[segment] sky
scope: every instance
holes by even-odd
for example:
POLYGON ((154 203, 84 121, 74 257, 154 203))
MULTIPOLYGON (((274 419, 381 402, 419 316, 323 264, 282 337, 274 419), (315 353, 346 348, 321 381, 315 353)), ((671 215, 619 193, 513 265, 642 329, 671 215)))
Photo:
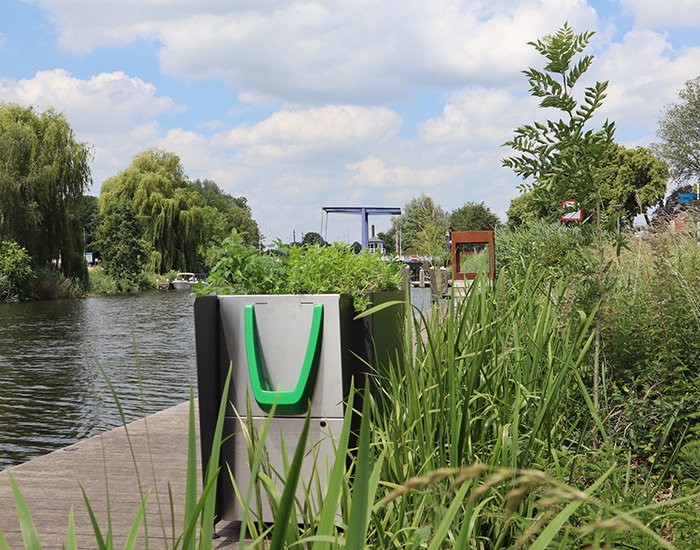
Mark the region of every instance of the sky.
MULTIPOLYGON (((448 213, 470 201, 483 202, 502 219, 523 182, 501 163, 512 152, 502 146, 519 126, 559 115, 538 107, 522 70, 543 67, 542 57, 527 43, 556 32, 566 21, 576 32, 595 31, 588 50, 596 58, 579 87, 609 80, 609 92, 599 116, 616 121, 616 141, 629 148, 654 143, 659 118, 685 82, 700 76, 700 2, 693 0, 197 0, 2 0, 0 7, 0 100, 62 111, 78 137, 94 148, 91 195, 99 196, 101 182, 127 168, 133 155, 151 146, 178 154, 189 179, 211 179, 230 195, 246 197, 265 240, 289 241, 309 231, 321 232, 329 241, 360 241, 360 216, 332 214, 323 222, 322 206, 367 206, 400 207, 425 192, 448 213)), ((378 232, 390 228, 389 216, 370 217, 378 232)))

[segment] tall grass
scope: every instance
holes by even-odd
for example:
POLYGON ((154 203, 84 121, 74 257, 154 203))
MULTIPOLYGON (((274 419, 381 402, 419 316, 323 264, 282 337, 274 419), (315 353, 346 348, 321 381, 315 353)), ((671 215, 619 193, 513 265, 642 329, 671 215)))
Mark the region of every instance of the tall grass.
MULTIPOLYGON (((591 321, 596 312, 579 313, 576 323, 564 322, 557 310, 566 290, 528 268, 520 279, 499 278, 492 287, 486 280, 477 281, 463 301, 454 300, 446 307, 435 307, 429 315, 418 313, 407 330, 412 342, 382 376, 375 375, 373 395, 365 395, 359 444, 347 469, 337 467, 346 460, 342 448, 331 473, 310 454, 314 467, 313 479, 300 480, 296 472, 287 480, 291 467, 278 474, 287 493, 302 485, 305 501, 290 501, 293 508, 284 527, 287 545, 393 549, 418 548, 471 548, 492 550, 510 548, 671 548, 673 539, 698 527, 697 515, 690 512, 696 494, 660 502, 653 490, 669 473, 661 464, 650 483, 639 483, 634 467, 607 432, 606 419, 598 416, 584 380, 592 337, 591 321), (329 501, 313 497, 311 488, 325 486, 334 490, 329 501), (328 514, 342 511, 329 533, 328 514), (685 530, 670 526, 675 522, 685 525, 685 530), (318 533, 322 515, 324 530, 318 533)), ((267 494, 277 511, 282 504, 277 487, 266 473, 257 476, 261 494, 267 494)), ((260 441, 250 447, 260 453, 260 441)), ((261 537, 264 525, 254 531, 261 537)))
MULTIPOLYGON (((572 323, 564 284, 555 283, 542 272, 526 268, 519 277, 477 280, 463 299, 455 298, 424 313, 418 312, 407 321, 407 346, 393 362, 378 369, 363 398, 357 446, 349 449, 356 392, 351 390, 342 434, 334 434, 337 453, 333 464, 321 463, 314 448, 307 447, 310 418, 306 418, 297 444, 288 441, 288 454, 281 472, 272 470, 266 458, 265 441, 271 425, 271 416, 257 432, 249 410, 243 413, 242 434, 249 444, 250 486, 232 485, 245 513, 238 547, 268 548, 347 549, 476 549, 627 548, 650 549, 692 546, 694 534, 699 527, 695 493, 662 499, 659 490, 668 478, 680 446, 668 458, 661 457, 646 479, 639 477, 633 454, 610 433, 610 418, 598 416, 585 382, 594 312, 578 312, 572 323), (261 500, 268 499, 276 520, 272 526, 262 523, 261 500), (313 465, 310 479, 301 476, 304 460, 313 465)), ((197 497, 193 466, 189 465, 185 530, 173 540, 172 548, 211 548, 214 482, 219 469, 215 460, 208 468, 203 496, 197 497)), ((16 502, 27 534, 26 547, 37 548, 30 516, 17 490, 16 502)), ((218 456, 224 407, 222 402, 212 456, 218 456)), ((190 414, 190 462, 195 443, 192 408, 190 414)), ((96 537, 111 547, 95 526, 96 537)), ((218 475, 232 475, 225 467, 218 475)), ((0 535, 0 550, 6 548, 0 535)))

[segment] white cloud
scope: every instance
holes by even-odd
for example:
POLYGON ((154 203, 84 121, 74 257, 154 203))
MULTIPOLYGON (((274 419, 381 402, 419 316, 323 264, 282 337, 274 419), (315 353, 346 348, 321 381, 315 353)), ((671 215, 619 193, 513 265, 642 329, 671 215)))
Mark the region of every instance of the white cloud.
POLYGON ((451 95, 444 107, 442 116, 430 119, 421 126, 421 135, 427 144, 456 143, 474 150, 493 149, 512 137, 512 132, 517 126, 530 121, 536 116, 537 104, 530 98, 518 97, 504 89, 496 89, 475 87, 456 92, 451 95))
POLYGON ((92 133, 121 131, 133 127, 136 122, 145 121, 168 112, 182 112, 184 107, 176 105, 170 97, 157 97, 155 86, 140 79, 127 76, 124 72, 102 73, 86 80, 73 77, 69 72, 61 69, 47 71, 38 71, 34 77, 17 80, 7 79, 0 80, 0 100, 35 106, 42 109, 52 106, 65 113, 72 126, 81 132, 92 133))
POLYGON ((590 29, 596 25, 595 11, 582 0, 504 0, 496 2, 455 2, 451 0, 368 0, 327 4, 317 1, 283 0, 260 2, 230 2, 223 0, 195 2, 152 0, 33 0, 53 14, 59 33, 59 44, 70 51, 87 52, 101 46, 129 44, 137 39, 158 40, 162 46, 159 55, 163 71, 179 77, 220 79, 248 102, 286 102, 290 104, 336 103, 372 104, 409 99, 411 89, 461 88, 476 79, 492 83, 511 81, 535 54, 525 42, 557 28, 567 19, 590 29))
POLYGON ((246 162, 259 163, 275 160, 287 161, 312 156, 322 162, 344 157, 350 152, 373 146, 396 137, 403 120, 394 112, 385 108, 369 108, 353 106, 328 106, 294 111, 278 111, 268 118, 254 125, 240 125, 225 133, 218 135, 214 142, 222 147, 235 148, 246 162))
POLYGON ((53 107, 64 114, 79 139, 94 146, 93 179, 97 183, 123 169, 128 165, 133 154, 153 144, 160 136, 160 128, 154 118, 163 114, 183 111, 183 107, 177 105, 168 97, 159 97, 153 84, 128 76, 122 72, 102 73, 87 79, 80 79, 61 69, 38 71, 33 78, 0 80, 0 100, 33 106, 40 110, 53 107))
POLYGON ((694 27, 700 25, 700 4, 695 0, 665 0, 661 2, 657 0, 621 0, 621 4, 634 15, 636 28, 689 27, 694 27))
POLYGON ((615 121, 619 129, 618 135, 633 135, 637 138, 646 135, 651 137, 655 133, 657 121, 664 106, 675 100, 677 91, 688 80, 696 77, 700 72, 700 48, 685 48, 680 51, 674 50, 665 34, 649 30, 641 30, 628 32, 621 43, 614 43, 594 61, 591 71, 597 80, 609 80, 608 96, 600 113, 615 121))

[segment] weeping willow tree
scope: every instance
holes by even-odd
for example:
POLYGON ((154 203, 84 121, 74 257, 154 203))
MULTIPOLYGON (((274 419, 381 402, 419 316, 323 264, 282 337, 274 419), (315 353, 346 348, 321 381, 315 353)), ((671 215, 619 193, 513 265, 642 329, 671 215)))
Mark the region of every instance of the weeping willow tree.
POLYGON ((131 165, 116 176, 108 179, 102 184, 100 196, 100 209, 104 212, 116 204, 131 208, 139 223, 143 239, 149 249, 144 267, 148 270, 163 274, 171 270, 186 271, 194 270, 197 262, 197 249, 202 237, 203 220, 202 213, 202 199, 191 189, 177 154, 153 148, 150 148, 133 156, 131 165))
POLYGON ((83 253, 83 233, 77 217, 77 203, 91 183, 90 163, 93 152, 88 145, 77 140, 73 131, 63 115, 52 108, 40 113, 32 108, 10 103, 0 103, 0 241, 14 241, 27 250, 35 266, 40 267, 54 260, 60 260, 64 274, 84 280, 87 274, 83 253))

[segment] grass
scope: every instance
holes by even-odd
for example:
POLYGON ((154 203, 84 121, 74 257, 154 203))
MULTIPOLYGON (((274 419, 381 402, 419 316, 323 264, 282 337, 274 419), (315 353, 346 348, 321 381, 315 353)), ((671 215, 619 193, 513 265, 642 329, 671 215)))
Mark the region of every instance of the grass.
MULTIPOLYGON (((310 420, 307 415, 299 441, 286 441, 289 456, 280 472, 272 470, 265 456, 265 441, 271 425, 270 418, 257 431, 249 411, 241 411, 242 436, 248 441, 252 480, 248 487, 233 486, 245 513, 239 548, 247 535, 255 548, 364 549, 474 549, 631 548, 646 549, 691 547, 700 524, 697 511, 698 493, 693 489, 667 494, 677 464, 693 464, 698 452, 680 438, 668 453, 659 453, 672 438, 675 421, 667 421, 656 444, 657 460, 649 467, 641 467, 637 455, 613 429, 613 417, 594 408, 589 390, 591 326, 596 311, 571 311, 570 288, 559 278, 550 278, 547 271, 524 267, 516 277, 502 275, 493 283, 482 277, 463 298, 436 305, 430 313, 417 312, 406 325, 408 344, 400 357, 376 373, 362 398, 361 422, 356 448, 350 448, 351 417, 358 393, 351 391, 342 433, 336 435, 336 457, 332 464, 321 463, 307 440, 310 420), (272 527, 262 522, 261 505, 267 499, 277 519, 272 527), (301 477, 302 464, 311 464, 311 478, 301 477)), ((211 548, 215 475, 231 475, 214 461, 209 465, 202 497, 196 494, 194 466, 189 465, 185 529, 172 539, 172 548, 211 548)), ((15 500, 26 535, 25 548, 39 548, 29 514, 17 488, 15 500)), ((218 456, 222 435, 222 402, 212 456, 218 456)), ((110 548, 110 529, 104 537, 95 523, 94 532, 101 547, 110 548)), ((192 408, 188 451, 191 465, 195 446, 192 408)))

